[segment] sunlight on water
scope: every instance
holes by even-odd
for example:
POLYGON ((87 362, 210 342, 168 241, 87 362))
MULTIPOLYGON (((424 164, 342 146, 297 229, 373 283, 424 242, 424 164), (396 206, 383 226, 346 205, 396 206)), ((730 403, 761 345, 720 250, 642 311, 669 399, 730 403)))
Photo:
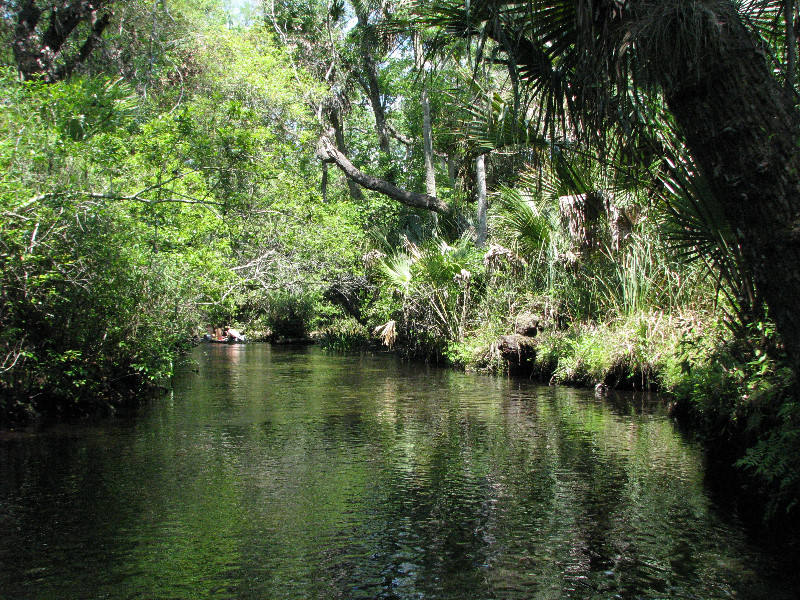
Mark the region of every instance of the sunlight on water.
POLYGON ((315 349, 288 350, 253 344, 244 346, 200 346, 186 360, 170 394, 131 417, 98 424, 54 427, 34 435, 5 436, 0 448, 0 598, 254 598, 551 599, 562 598, 794 598, 794 582, 787 580, 775 558, 748 544, 743 528, 717 512, 704 485, 702 453, 677 433, 658 402, 638 394, 599 399, 590 393, 399 363, 387 357, 326 355, 315 349))

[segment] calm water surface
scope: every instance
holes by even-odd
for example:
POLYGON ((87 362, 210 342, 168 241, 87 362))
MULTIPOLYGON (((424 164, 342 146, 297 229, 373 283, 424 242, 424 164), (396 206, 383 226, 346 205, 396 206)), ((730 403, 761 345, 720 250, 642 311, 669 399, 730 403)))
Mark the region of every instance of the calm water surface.
POLYGON ((706 599, 729 598, 784 599, 797 598, 798 570, 787 569, 786 560, 749 543, 742 527, 716 510, 704 485, 702 454, 677 433, 661 408, 636 395, 601 401, 589 393, 398 363, 386 357, 326 355, 314 349, 292 350, 254 344, 243 346, 205 345, 196 349, 181 367, 170 395, 154 402, 134 416, 98 424, 50 428, 34 435, 14 434, 0 438, 0 599, 283 599, 287 598, 420 599, 706 599))

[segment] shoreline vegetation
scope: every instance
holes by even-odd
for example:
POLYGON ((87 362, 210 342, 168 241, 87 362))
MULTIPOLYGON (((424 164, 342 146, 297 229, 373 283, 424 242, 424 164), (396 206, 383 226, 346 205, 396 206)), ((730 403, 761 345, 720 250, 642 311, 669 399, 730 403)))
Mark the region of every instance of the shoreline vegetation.
POLYGON ((797 48, 793 10, 778 3, 682 2, 596 2, 585 12, 573 0, 513 5, 489 1, 476 8, 447 1, 401 4, 285 2, 236 10, 221 0, 73 2, 66 11, 50 0, 8 2, 0 22, 0 424, 111 414, 157 393, 172 374, 176 358, 209 324, 228 323, 251 339, 304 340, 310 337, 333 352, 376 345, 416 360, 598 389, 645 389, 668 394, 672 413, 724 465, 742 476, 732 491, 760 498, 767 520, 800 519, 800 404, 796 376, 800 371, 800 282, 797 48))
MULTIPOLYGON (((724 481, 724 494, 732 493, 741 518, 757 528, 764 527, 774 536, 780 529, 782 540, 795 545, 798 516, 795 504, 798 492, 792 457, 797 440, 795 429, 797 407, 793 402, 794 376, 785 364, 759 352, 761 339, 735 340, 726 326, 711 314, 692 313, 669 317, 658 311, 608 323, 572 325, 562 329, 529 330, 531 314, 516 319, 515 333, 497 336, 477 331, 455 349, 434 351, 418 340, 397 340, 393 352, 408 359, 430 361, 468 371, 531 379, 544 384, 594 388, 599 400, 615 390, 649 392, 660 395, 679 429, 703 444, 709 458, 711 481, 724 481)), ((315 341, 332 351, 389 350, 379 334, 346 320, 315 335, 315 341)))

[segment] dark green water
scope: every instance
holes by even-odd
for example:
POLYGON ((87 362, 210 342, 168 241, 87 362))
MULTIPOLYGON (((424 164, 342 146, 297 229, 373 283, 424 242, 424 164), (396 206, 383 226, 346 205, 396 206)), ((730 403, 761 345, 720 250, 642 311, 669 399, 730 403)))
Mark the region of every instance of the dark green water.
POLYGON ((704 486, 702 455, 676 432, 659 407, 633 395, 602 402, 589 393, 398 363, 385 357, 346 357, 253 344, 244 346, 210 345, 197 348, 174 381, 174 392, 141 410, 137 416, 88 425, 52 427, 34 435, 16 434, 0 437, 0 599, 196 599, 373 598, 432 599, 795 598, 799 575, 766 549, 754 547, 736 521, 719 513, 704 486))

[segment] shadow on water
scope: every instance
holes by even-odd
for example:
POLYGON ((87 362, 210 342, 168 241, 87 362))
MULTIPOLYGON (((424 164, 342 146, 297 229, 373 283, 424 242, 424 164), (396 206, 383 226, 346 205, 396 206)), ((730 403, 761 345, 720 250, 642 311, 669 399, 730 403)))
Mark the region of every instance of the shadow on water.
POLYGON ((174 380, 174 392, 142 409, 135 417, 87 425, 50 428, 39 434, 0 439, 0 598, 427 598, 431 599, 680 598, 794 599, 800 582, 789 557, 751 541, 736 515, 720 511, 706 484, 703 454, 674 428, 661 403, 646 394, 595 394, 401 363, 384 356, 327 355, 314 348, 280 348, 255 344, 238 346, 210 345, 195 349, 174 380))

